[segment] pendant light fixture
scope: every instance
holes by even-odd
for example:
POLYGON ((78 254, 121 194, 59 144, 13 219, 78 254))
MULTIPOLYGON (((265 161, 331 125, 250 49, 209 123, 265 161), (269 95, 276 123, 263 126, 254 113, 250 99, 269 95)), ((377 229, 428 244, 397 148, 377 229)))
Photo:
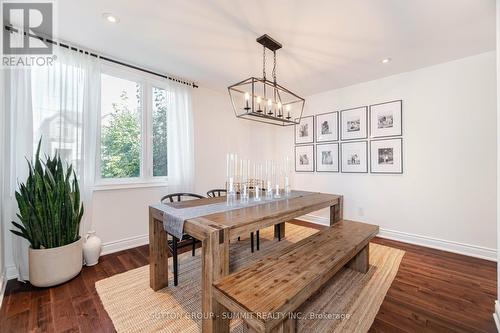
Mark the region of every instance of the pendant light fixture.
POLYGON ((283 46, 266 34, 256 39, 256 41, 263 46, 263 78, 251 77, 228 87, 229 94, 236 117, 283 126, 295 125, 300 123, 305 102, 305 99, 299 96, 287 89, 277 83, 276 66, 276 52, 283 46), (273 55, 273 61, 272 80, 267 79, 266 72, 266 50, 270 50, 273 55))

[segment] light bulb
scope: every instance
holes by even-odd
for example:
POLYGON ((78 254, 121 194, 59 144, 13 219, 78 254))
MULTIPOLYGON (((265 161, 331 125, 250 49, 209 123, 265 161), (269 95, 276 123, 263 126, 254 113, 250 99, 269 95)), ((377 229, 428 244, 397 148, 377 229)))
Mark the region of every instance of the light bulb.
POLYGON ((290 111, 291 109, 291 105, 287 104, 289 105, 286 105, 285 109, 287 110, 285 111, 290 111))
POLYGON ((259 103, 260 105, 261 101, 261 97, 259 95, 256 100, 258 104, 259 103))
POLYGON ((245 94, 245 100, 247 100, 248 101, 250 97, 249 93, 247 91, 245 94))
POLYGON ((281 109, 282 107, 282 103, 280 102, 277 103, 278 109, 281 109))
POLYGON ((272 105, 272 101, 273 100, 269 99, 267 104, 268 104, 269 107, 273 106, 272 105))

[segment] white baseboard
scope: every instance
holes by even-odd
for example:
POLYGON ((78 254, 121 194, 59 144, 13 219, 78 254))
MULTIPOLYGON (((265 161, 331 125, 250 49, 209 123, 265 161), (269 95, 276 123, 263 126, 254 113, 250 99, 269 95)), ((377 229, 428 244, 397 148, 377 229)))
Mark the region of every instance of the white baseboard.
POLYGON ((497 331, 500 332, 500 307, 499 302, 497 299, 495 302, 495 312, 493 313, 493 317, 496 325, 497 331))
POLYGON ((132 237, 119 240, 105 243, 102 246, 102 251, 101 255, 104 255, 124 250, 140 246, 145 245, 149 243, 149 235, 142 235, 140 236, 132 237))
MULTIPOLYGON (((497 250, 489 248, 452 241, 444 240, 430 237, 380 228, 379 234, 376 236, 383 238, 399 241, 431 248, 465 255, 493 261, 497 261, 497 250)), ((306 215, 300 218, 300 219, 308 222, 325 225, 329 225, 329 218, 315 215, 306 215)))

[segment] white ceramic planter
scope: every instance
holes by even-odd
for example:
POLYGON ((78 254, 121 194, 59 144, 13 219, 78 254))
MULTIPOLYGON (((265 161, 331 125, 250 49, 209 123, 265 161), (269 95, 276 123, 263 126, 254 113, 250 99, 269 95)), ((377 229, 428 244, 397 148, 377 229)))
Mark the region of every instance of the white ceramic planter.
POLYGON ((83 251, 84 261, 86 266, 92 266, 98 263, 102 248, 102 242, 100 238, 96 236, 95 231, 89 231, 87 234, 85 243, 83 245, 83 251))
POLYGON ((81 237, 79 240, 67 245, 59 247, 47 249, 29 249, 29 269, 30 283, 35 286, 40 287, 48 287, 60 284, 69 280, 79 274, 82 268, 83 260, 82 248, 83 240, 81 237))

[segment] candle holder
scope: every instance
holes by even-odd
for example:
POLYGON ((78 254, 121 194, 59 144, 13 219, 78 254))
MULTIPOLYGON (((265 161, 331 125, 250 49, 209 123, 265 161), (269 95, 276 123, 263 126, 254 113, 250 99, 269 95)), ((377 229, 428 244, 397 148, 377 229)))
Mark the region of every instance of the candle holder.
POLYGON ((226 192, 227 190, 226 197, 226 203, 229 207, 235 205, 237 196, 236 193, 235 182, 234 180, 236 175, 237 165, 237 154, 227 154, 227 171, 226 192))
POLYGON ((281 169, 279 164, 277 163, 273 163, 273 172, 275 179, 274 198, 278 199, 281 198, 280 179, 281 173, 281 169))
POLYGON ((240 165, 241 186, 240 191, 240 203, 243 204, 247 204, 249 201, 249 192, 248 183, 249 165, 249 161, 247 160, 241 160, 240 165))
POLYGON ((260 164, 254 164, 254 176, 253 185, 255 193, 254 196, 253 201, 257 201, 255 202, 261 201, 261 194, 262 186, 261 188, 262 180, 261 182, 262 176, 262 165, 260 164))
POLYGON ((267 200, 271 200, 273 199, 273 195, 272 180, 274 178, 273 173, 272 162, 270 161, 266 161, 266 185, 265 183, 266 189, 266 198, 267 200))

